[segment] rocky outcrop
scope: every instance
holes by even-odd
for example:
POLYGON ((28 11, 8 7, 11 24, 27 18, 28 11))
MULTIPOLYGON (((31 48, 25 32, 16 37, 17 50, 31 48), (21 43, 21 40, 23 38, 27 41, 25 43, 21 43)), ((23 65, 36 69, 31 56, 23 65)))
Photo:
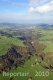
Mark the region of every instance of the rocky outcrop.
POLYGON ((32 47, 27 46, 29 47, 25 47, 17 46, 13 45, 10 49, 8 49, 7 53, 5 55, 1 56, 0 57, 0 72, 5 71, 7 71, 11 69, 12 68, 14 68, 20 66, 24 64, 26 60, 30 59, 33 54, 34 50, 33 51, 32 47))

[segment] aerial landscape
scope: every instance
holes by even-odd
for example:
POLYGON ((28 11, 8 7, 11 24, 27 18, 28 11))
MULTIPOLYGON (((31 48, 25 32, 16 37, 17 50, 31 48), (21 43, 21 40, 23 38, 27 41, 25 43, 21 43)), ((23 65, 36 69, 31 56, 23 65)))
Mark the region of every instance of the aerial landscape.
POLYGON ((17 0, 19 1, 15 0, 0 0, 0 80, 53 80, 53 0, 42 0, 44 1, 38 0, 17 0))

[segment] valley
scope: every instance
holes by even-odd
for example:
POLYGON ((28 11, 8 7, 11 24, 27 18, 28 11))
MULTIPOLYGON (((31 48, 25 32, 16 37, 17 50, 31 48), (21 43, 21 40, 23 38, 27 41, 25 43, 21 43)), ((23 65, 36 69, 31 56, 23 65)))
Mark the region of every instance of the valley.
POLYGON ((37 27, 33 28, 33 27, 29 29, 23 28, 22 29, 20 28, 21 29, 15 28, 10 28, 0 29, 0 77, 1 77, 0 79, 3 80, 3 79, 8 80, 52 80, 53 78, 53 29, 49 29, 39 28, 40 27, 36 28, 37 27), (15 73, 20 72, 24 73, 25 72, 29 74, 26 76, 3 76, 2 72, 4 72, 2 71, 12 73, 17 72, 15 73), (38 71, 38 74, 40 71, 40 74, 36 75, 38 76, 35 76, 38 71), (43 71, 44 75, 39 75, 42 74, 43 71), (47 76, 46 74, 47 72, 47 76))

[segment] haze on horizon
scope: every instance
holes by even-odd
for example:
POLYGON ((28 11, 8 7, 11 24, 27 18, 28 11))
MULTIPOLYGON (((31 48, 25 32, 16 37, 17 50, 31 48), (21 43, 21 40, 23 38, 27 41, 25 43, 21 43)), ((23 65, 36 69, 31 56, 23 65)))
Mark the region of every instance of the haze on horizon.
POLYGON ((9 22, 22 23, 51 23, 49 24, 53 23, 53 0, 0 0, 0 23, 3 22, 9 22))

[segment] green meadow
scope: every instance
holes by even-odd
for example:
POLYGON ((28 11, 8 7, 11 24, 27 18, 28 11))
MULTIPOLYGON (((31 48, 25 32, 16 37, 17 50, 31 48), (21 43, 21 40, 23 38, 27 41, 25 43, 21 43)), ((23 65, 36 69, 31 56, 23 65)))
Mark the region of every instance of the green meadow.
POLYGON ((46 47, 44 50, 44 52, 53 52, 53 30, 42 30, 41 33, 43 36, 39 38, 39 42, 44 44, 46 47))
POLYGON ((0 55, 4 55, 11 46, 14 45, 20 46, 24 46, 23 41, 20 40, 15 37, 16 38, 10 38, 5 36, 1 36, 0 34, 0 55))

